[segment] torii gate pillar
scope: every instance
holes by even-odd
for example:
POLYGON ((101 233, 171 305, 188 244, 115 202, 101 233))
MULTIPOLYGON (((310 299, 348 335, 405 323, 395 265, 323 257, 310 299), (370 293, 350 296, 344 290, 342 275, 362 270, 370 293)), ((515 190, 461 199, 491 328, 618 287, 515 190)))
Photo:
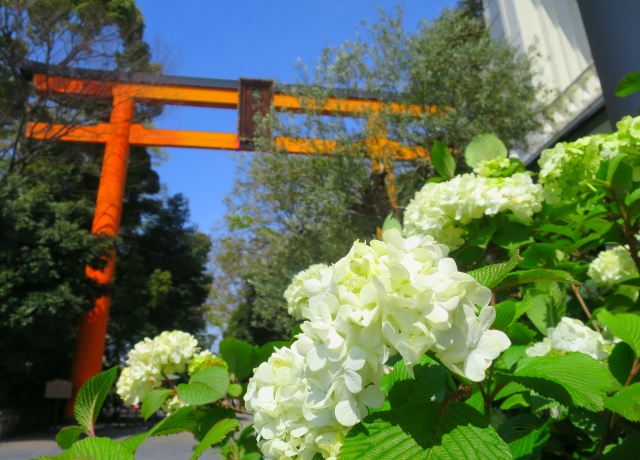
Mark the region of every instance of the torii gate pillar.
MULTIPOLYGON (((98 190, 92 233, 113 236, 118 235, 120 225, 127 168, 128 164, 130 131, 135 107, 134 100, 124 87, 114 88, 113 106, 110 118, 111 134, 106 143, 98 190)), ((74 416, 73 407, 77 392, 88 379, 102 371, 103 359, 106 337, 110 299, 109 295, 96 299, 94 309, 84 312, 81 316, 76 335, 76 344, 71 375, 73 386, 73 397, 68 400, 65 410, 65 416, 74 416)), ((87 276, 100 284, 109 284, 113 282, 116 254, 115 248, 108 258, 108 263, 102 271, 86 267, 87 276)))

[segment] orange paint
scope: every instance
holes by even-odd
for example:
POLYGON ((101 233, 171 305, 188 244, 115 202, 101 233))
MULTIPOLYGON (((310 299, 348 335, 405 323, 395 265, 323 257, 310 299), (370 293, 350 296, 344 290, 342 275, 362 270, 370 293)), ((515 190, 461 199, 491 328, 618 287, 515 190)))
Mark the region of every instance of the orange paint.
MULTIPOLYGON (((236 133, 205 132, 146 128, 138 124, 132 125, 135 102, 217 108, 238 110, 240 99, 238 91, 225 85, 197 86, 176 83, 164 76, 161 83, 139 83, 128 80, 102 81, 98 79, 48 75, 33 72, 34 87, 39 94, 50 96, 81 97, 113 102, 110 123, 101 123, 96 126, 70 126, 42 123, 28 123, 27 136, 36 139, 83 143, 106 143, 92 233, 116 236, 120 225, 129 146, 185 147, 235 151, 252 149, 251 145, 240 144, 236 133)), ((72 415, 76 392, 86 380, 101 371, 103 358, 110 301, 107 296, 96 301, 93 309, 83 314, 78 327, 72 375, 74 386, 74 398, 68 401, 65 414, 72 415)), ((305 112, 309 110, 316 113, 359 118, 370 117, 372 112, 405 113, 417 117, 423 113, 440 114, 435 107, 388 103, 365 97, 329 98, 316 108, 311 100, 290 95, 276 89, 273 99, 273 108, 278 111, 305 112)), ((388 139, 384 119, 372 118, 369 122, 370 129, 369 138, 361 143, 371 158, 373 167, 387 170, 386 186, 392 206, 397 207, 397 193, 390 160, 407 161, 428 160, 429 152, 421 147, 409 147, 388 139)), ((275 138, 274 142, 278 149, 292 154, 335 155, 337 144, 334 140, 275 138)), ((113 283, 116 252, 109 256, 108 265, 102 272, 87 268, 87 276, 102 284, 113 283)))
MULTIPOLYGON (((122 95, 115 91, 113 106, 110 120, 112 131, 106 143, 92 230, 92 234, 104 234, 117 237, 120 225, 129 151, 129 138, 134 109, 134 101, 126 94, 122 95)), ((68 400, 65 412, 67 416, 72 416, 75 397, 80 387, 91 377, 102 371, 102 367, 110 302, 110 297, 102 297, 96 300, 93 310, 82 313, 76 336, 76 346, 71 376, 74 394, 72 399, 68 400)), ((109 257, 107 267, 102 271, 87 267, 86 272, 88 277, 93 279, 100 284, 110 284, 113 280, 116 254, 115 250, 109 257)))

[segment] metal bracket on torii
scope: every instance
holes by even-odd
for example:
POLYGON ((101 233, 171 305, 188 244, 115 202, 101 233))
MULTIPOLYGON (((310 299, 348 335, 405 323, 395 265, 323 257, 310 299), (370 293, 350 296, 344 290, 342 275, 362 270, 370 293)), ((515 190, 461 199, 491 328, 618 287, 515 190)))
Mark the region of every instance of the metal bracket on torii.
MULTIPOLYGON (((107 72, 73 68, 63 68, 36 63, 27 63, 20 68, 24 76, 32 80, 36 91, 41 95, 86 98, 112 103, 110 121, 93 126, 77 126, 32 122, 27 125, 27 136, 35 139, 77 143, 105 144, 105 152, 102 166, 92 233, 116 236, 119 230, 129 150, 129 146, 174 147, 238 151, 253 151, 256 129, 255 114, 267 114, 271 110, 302 113, 308 108, 302 98, 292 95, 289 86, 276 87, 272 81, 252 79, 228 80, 181 77, 141 73, 107 72), (136 103, 203 107, 238 110, 238 133, 153 129, 132 123, 136 103)), ((101 372, 107 328, 110 297, 102 297, 97 300, 93 309, 82 314, 78 328, 72 373, 74 396, 67 405, 66 414, 73 415, 73 404, 76 392, 88 378, 101 372)), ((397 201, 392 169, 385 160, 390 154, 396 161, 428 160, 428 153, 424 148, 405 146, 387 138, 385 129, 378 129, 379 135, 370 138, 366 141, 374 169, 386 171, 388 176, 387 189, 391 205, 396 209, 397 201)), ((382 110, 421 112, 421 107, 383 103, 366 95, 344 97, 329 97, 318 111, 322 114, 361 118, 382 110)), ((328 140, 273 137, 277 150, 293 154, 332 155, 336 148, 336 141, 328 140)), ((102 284, 112 283, 116 256, 114 252, 109 258, 107 267, 100 271, 87 267, 87 276, 102 284)))

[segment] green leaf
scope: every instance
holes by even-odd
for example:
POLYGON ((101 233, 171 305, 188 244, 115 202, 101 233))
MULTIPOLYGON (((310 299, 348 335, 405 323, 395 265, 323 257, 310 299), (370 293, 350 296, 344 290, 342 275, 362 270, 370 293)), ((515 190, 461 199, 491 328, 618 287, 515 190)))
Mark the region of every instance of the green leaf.
POLYGON ((508 262, 491 265, 475 270, 467 272, 481 284, 490 289, 492 289, 500 283, 522 260, 517 250, 513 256, 508 262))
POLYGON ((528 269, 545 268, 553 268, 557 263, 557 251, 558 247, 556 244, 542 243, 535 243, 528 246, 527 249, 523 251, 522 255, 523 261, 519 264, 520 268, 528 269))
POLYGON ((141 444, 148 438, 152 436, 164 436, 187 431, 194 433, 196 432, 196 416, 193 407, 183 407, 178 410, 158 423, 148 431, 139 435, 128 438, 122 441, 121 444, 134 454, 141 444))
POLYGON ((612 397, 608 397, 605 401, 605 408, 615 412, 632 421, 640 421, 640 382, 623 388, 612 397))
POLYGON ((190 384, 179 384, 177 388, 179 398, 187 404, 197 406, 211 403, 216 401, 221 398, 221 394, 205 384, 199 383, 194 383, 190 384))
POLYGON ((192 405, 202 405, 214 402, 226 395, 229 388, 229 373, 223 368, 215 366, 203 370, 192 376, 188 384, 180 384, 177 388, 179 398, 186 403, 192 405))
POLYGON ((603 309, 597 316, 599 321, 603 323, 612 333, 630 346, 638 357, 640 355, 640 316, 632 314, 619 314, 615 315, 603 309))
POLYGON ((636 433, 629 433, 622 441, 620 445, 614 447, 606 453, 602 458, 604 460, 637 460, 638 456, 638 447, 640 444, 640 434, 636 433))
POLYGON ((502 331, 506 331, 515 321, 516 309, 516 302, 509 300, 495 305, 496 313, 496 318, 493 324, 492 323, 492 328, 502 331))
POLYGON ((443 407, 441 404, 431 402, 403 406, 387 411, 371 414, 349 431, 341 450, 340 460, 401 460, 406 459, 419 460, 423 459, 456 460, 490 459, 495 460, 512 458, 508 447, 482 415, 467 404, 455 402, 443 407))
POLYGON ((626 75, 622 78, 616 90, 616 96, 625 97, 639 90, 640 90, 640 72, 634 72, 626 75))
POLYGON ((539 429, 535 429, 531 431, 526 435, 515 441, 509 445, 514 460, 532 460, 539 457, 541 451, 550 437, 550 431, 549 426, 545 424, 544 426, 539 429))
POLYGON ((111 389, 117 373, 117 366, 88 379, 78 392, 74 408, 74 415, 80 426, 82 426, 89 436, 94 436, 94 425, 106 397, 111 389))
POLYGON ((619 166, 621 162, 626 156, 626 154, 619 154, 609 160, 609 165, 607 170, 607 174, 606 181, 608 184, 612 184, 612 181, 619 166))
POLYGON ((208 449, 214 444, 219 442, 230 432, 239 430, 241 426, 236 419, 224 419, 215 424, 208 432, 200 443, 196 446, 191 460, 196 460, 208 449))
POLYGON ((516 322, 510 326, 506 333, 513 345, 528 345, 534 340, 536 336, 536 332, 532 330, 525 325, 519 322, 516 322))
MULTIPOLYGON (((619 161, 615 172, 611 178, 610 183, 617 195, 621 199, 631 192, 634 183, 632 178, 633 174, 631 166, 625 162, 619 161)), ((619 155, 611 160, 612 161, 620 156, 619 155)))
MULTIPOLYGON (((619 342, 613 349, 607 360, 610 373, 611 373, 621 386, 624 386, 631 372, 633 365, 634 365, 635 355, 631 347, 626 342, 619 342)), ((633 382, 635 382, 640 376, 635 376, 633 382)))
POLYGON ((516 370, 510 378, 546 398, 550 398, 567 407, 574 406, 582 407, 594 411, 601 411, 604 407, 605 392, 611 388, 612 382, 608 374, 598 361, 583 353, 570 353, 560 356, 551 356, 524 358, 520 360, 516 370))
POLYGON ((510 382, 500 390, 493 400, 497 400, 496 401, 515 394, 523 392, 530 392, 527 388, 520 384, 516 382, 510 382))
POLYGON ((603 414, 591 412, 581 408, 571 408, 568 415, 569 419, 573 424, 575 426, 584 431, 591 436, 602 437, 606 431, 606 419, 602 416, 603 414))
POLYGON ((640 199, 640 187, 629 194, 625 197, 625 204, 628 206, 640 199))
POLYGON ((398 219, 393 216, 393 214, 389 214, 385 219, 382 226, 382 231, 383 233, 391 229, 396 229, 402 232, 402 225, 398 219))
POLYGON ((221 341, 220 346, 220 355, 229 366, 229 372, 237 381, 241 381, 248 377, 253 372, 253 363, 256 359, 256 351, 253 346, 243 341, 230 337, 221 341))
POLYGON ((155 390, 150 391, 145 397, 142 405, 141 412, 142 417, 146 420, 158 411, 162 406, 165 402, 168 397, 175 390, 164 388, 160 388, 155 390))
POLYGON ((51 457, 52 460, 134 460, 133 453, 120 443, 118 443, 108 438, 96 437, 88 437, 80 441, 74 443, 68 450, 61 454, 51 457))
POLYGON ((238 384, 230 384, 229 387, 228 391, 228 395, 234 398, 236 398, 240 397, 243 391, 243 389, 242 385, 238 384))
POLYGON ((389 375, 389 387, 388 398, 392 407, 397 407, 406 404, 410 404, 433 401, 440 402, 444 399, 449 381, 450 377, 446 369, 435 361, 424 354, 413 367, 415 379, 411 378, 402 359, 394 365, 393 371, 389 375))
POLYGON ((501 140, 495 136, 490 134, 479 134, 470 142, 465 151, 465 158, 467 165, 473 168, 479 167, 482 162, 499 158, 506 158, 508 154, 507 148, 501 140))
POLYGON ((525 395, 518 393, 519 394, 514 394, 508 397, 500 406, 500 410, 508 410, 514 408, 518 408, 523 407, 521 408, 529 407, 530 403, 526 401, 525 395))
POLYGON ((61 449, 66 450, 70 448, 78 439, 80 434, 84 432, 83 428, 79 426, 71 426, 61 429, 60 432, 56 436, 56 442, 61 449))
POLYGON ((441 176, 449 179, 454 177, 456 165, 453 157, 446 145, 443 142, 435 140, 430 155, 432 165, 437 173, 441 176))
POLYGON ((220 406, 214 406, 206 411, 204 415, 200 417, 197 423, 196 440, 201 441, 215 424, 225 419, 232 419, 236 418, 236 414, 233 409, 220 406))
POLYGON ((534 270, 516 271, 506 276, 496 288, 496 290, 503 289, 507 289, 522 284, 545 281, 561 282, 578 285, 581 284, 568 273, 560 270, 538 269, 532 269, 534 270))
POLYGON ((566 302, 564 299, 560 301, 551 295, 539 295, 532 299, 533 306, 526 312, 527 316, 538 330, 546 337, 548 328, 556 326, 566 314, 566 302))

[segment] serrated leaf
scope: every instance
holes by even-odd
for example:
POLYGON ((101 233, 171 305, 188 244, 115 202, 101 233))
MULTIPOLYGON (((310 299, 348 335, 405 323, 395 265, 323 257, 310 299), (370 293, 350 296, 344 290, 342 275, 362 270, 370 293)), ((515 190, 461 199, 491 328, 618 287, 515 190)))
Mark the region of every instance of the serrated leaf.
MULTIPOLYGON (((633 367, 635 358, 634 350, 625 342, 618 342, 611 352, 607 360, 609 371, 622 387, 625 385, 633 367)), ((634 383, 640 376, 636 376, 633 380, 634 383)))
POLYGON ((621 97, 625 97, 639 90, 640 90, 640 72, 633 72, 624 76, 621 80, 616 90, 615 95, 621 97))
POLYGON ((508 154, 507 148, 501 140, 495 136, 490 134, 481 134, 474 137, 465 150, 465 157, 466 163, 472 168, 478 168, 482 162, 499 158, 506 158, 508 154))
POLYGON ((454 177, 456 164, 454 159, 446 145, 443 142, 435 140, 430 155, 432 165, 437 173, 441 176, 449 179, 454 177))
POLYGON ((256 351, 253 346, 241 340, 230 337, 222 340, 219 347, 220 355, 229 366, 229 372, 237 381, 241 381, 248 377, 253 372, 253 363, 256 359, 256 351))
POLYGON ((581 283, 576 280, 568 273, 560 270, 538 269, 532 269, 534 270, 517 271, 510 274, 505 277, 495 290, 506 289, 523 284, 545 281, 560 282, 579 285, 581 283))
POLYGON ((199 418, 197 423, 196 440, 201 441, 215 424, 224 419, 233 419, 237 418, 234 410, 230 408, 219 406, 215 406, 207 410, 207 411, 203 416, 199 418))
POLYGON ((160 388, 155 390, 150 391, 144 398, 141 410, 141 414, 144 420, 146 420, 158 411, 162 406, 165 402, 168 397, 175 390, 164 388, 160 388))
POLYGON ((195 406, 212 403, 220 399, 226 392, 221 394, 220 392, 203 383, 195 382, 196 383, 183 384, 179 384, 177 388, 179 398, 187 404, 195 406))
POLYGON ((496 313, 496 318, 493 324, 492 323, 492 328, 502 331, 506 331, 515 321, 516 309, 516 302, 509 300, 495 305, 496 313))
POLYGON ((147 432, 125 439, 120 443, 127 449, 134 454, 139 447, 146 439, 150 437, 171 435, 186 431, 196 433, 196 416, 193 407, 183 407, 178 410, 158 423, 147 432))
POLYGON ((455 402, 447 405, 444 409, 441 404, 431 402, 411 405, 406 405, 387 411, 371 414, 349 431, 341 450, 340 460, 408 460, 437 459, 441 460, 508 459, 512 458, 508 447, 482 415, 467 404, 455 402))
POLYGON ((526 400, 525 395, 518 393, 519 394, 514 394, 508 397, 500 406, 500 410, 509 410, 509 409, 522 407, 523 408, 531 406, 526 400))
POLYGON ((570 353, 560 356, 551 356, 524 358, 520 360, 515 372, 509 378, 534 391, 543 397, 552 399, 567 407, 574 406, 583 407, 589 410, 598 411, 603 410, 606 391, 612 386, 612 381, 608 374, 598 361, 583 353, 570 353))
POLYGON ((516 322, 510 326, 506 333, 513 345, 528 345, 534 340, 536 336, 536 332, 532 330, 522 323, 520 322, 516 322))
POLYGON ((510 382, 500 390, 493 400, 497 400, 496 401, 507 397, 517 393, 526 392, 530 392, 527 388, 520 384, 516 382, 510 382))
POLYGON ((599 413, 591 412, 581 408, 571 408, 568 415, 569 420, 577 427, 592 436, 601 437, 605 434, 606 428, 606 419, 599 413))
POLYGON ((548 328, 556 326, 566 314, 566 301, 558 301, 551 295, 539 295, 532 299, 532 307, 526 312, 527 316, 538 330, 546 337, 548 328))
POLYGON ((632 421, 640 421, 640 382, 621 389, 613 396, 606 399, 604 404, 606 408, 619 414, 625 418, 632 421))
POLYGON ((94 436, 94 425, 103 404, 114 382, 117 372, 117 366, 106 371, 102 372, 86 381, 77 394, 76 401, 74 407, 74 415, 80 426, 86 431, 89 436, 94 436))
POLYGON ((229 386, 229 373, 224 368, 216 366, 212 366, 196 373, 190 379, 189 383, 202 383, 207 385, 224 395, 226 394, 229 386))
POLYGON ((519 256, 519 252, 517 250, 513 257, 508 261, 504 263, 494 264, 475 270, 467 272, 481 284, 490 289, 492 289, 500 283, 523 259, 519 256))
POLYGON ((68 450, 61 454, 51 457, 52 460, 87 460, 91 459, 108 460, 134 460, 133 453, 121 444, 114 441, 108 438, 96 437, 88 437, 80 441, 74 443, 68 450))
POLYGON ((196 460, 208 449, 214 444, 220 442, 229 432, 236 431, 240 428, 239 422, 235 419, 224 419, 215 424, 208 432, 200 443, 196 446, 191 460, 196 460))
POLYGON ((630 346, 638 357, 640 355, 640 317, 633 314, 619 314, 615 315, 603 309, 597 316, 599 321, 603 323, 612 333, 630 346))
POLYGON ((79 426, 70 426, 62 429, 60 431, 56 436, 55 440, 58 445, 61 449, 66 450, 70 448, 78 439, 80 435, 84 432, 83 428, 79 426))
POLYGON ((410 376, 403 360, 398 361, 394 366, 393 370, 389 375, 389 387, 388 398, 392 407, 398 407, 405 404, 410 404, 433 401, 440 402, 445 398, 448 382, 450 377, 446 369, 435 361, 424 354, 413 367, 415 379, 410 376))
POLYGON ((533 430, 526 435, 515 441, 509 445, 514 460, 532 460, 538 457, 542 449, 550 437, 550 431, 548 425, 545 425, 538 430, 533 430))

